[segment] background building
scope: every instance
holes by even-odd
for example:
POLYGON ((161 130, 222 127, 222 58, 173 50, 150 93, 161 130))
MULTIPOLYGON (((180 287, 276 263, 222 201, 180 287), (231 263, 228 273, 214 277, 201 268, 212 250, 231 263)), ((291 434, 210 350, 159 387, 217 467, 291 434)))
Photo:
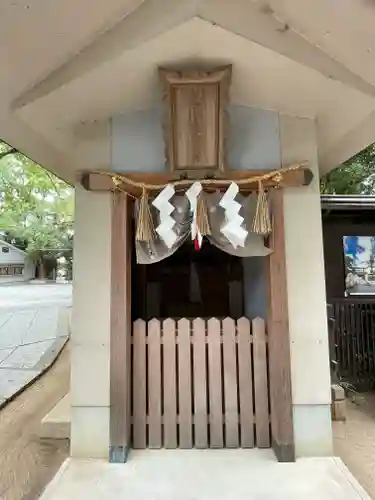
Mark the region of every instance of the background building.
POLYGON ((30 257, 27 253, 0 239, 0 285, 6 283, 28 281, 35 277, 35 265, 30 257))

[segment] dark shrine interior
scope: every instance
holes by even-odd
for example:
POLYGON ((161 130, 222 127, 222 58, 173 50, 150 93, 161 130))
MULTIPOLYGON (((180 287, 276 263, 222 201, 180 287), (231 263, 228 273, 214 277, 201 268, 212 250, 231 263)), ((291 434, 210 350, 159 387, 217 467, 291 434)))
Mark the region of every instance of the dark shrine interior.
POLYGON ((174 318, 217 317, 222 318, 228 316, 235 318, 243 316, 243 272, 242 259, 228 254, 215 247, 205 239, 201 250, 195 250, 192 240, 188 240, 171 256, 157 263, 145 265, 136 264, 134 257, 133 276, 133 292, 135 296, 133 314, 134 319, 140 318, 148 320, 154 317, 161 318, 174 318))

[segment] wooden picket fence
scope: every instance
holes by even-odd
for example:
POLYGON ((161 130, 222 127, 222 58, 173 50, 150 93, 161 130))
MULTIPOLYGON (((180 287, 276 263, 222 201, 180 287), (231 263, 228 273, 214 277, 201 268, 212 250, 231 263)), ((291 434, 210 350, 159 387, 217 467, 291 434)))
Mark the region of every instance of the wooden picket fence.
POLYGON ((221 320, 214 318, 207 320, 199 318, 192 320, 184 318, 177 321, 170 318, 163 320, 153 319, 148 322, 138 320, 134 322, 132 341, 132 429, 133 447, 138 449, 151 448, 177 448, 270 447, 270 427, 267 373, 267 342, 264 320, 257 318, 251 322, 246 317, 236 320, 229 318, 221 320))

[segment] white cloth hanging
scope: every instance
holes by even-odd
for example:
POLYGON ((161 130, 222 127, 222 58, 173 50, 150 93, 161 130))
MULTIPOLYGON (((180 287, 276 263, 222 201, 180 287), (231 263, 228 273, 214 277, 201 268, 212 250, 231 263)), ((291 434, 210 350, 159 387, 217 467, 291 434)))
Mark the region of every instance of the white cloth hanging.
MULTIPOLYGON (((266 256, 273 251, 265 246, 263 236, 254 233, 250 230, 256 209, 257 197, 255 193, 248 196, 244 196, 239 193, 236 197, 236 201, 241 205, 239 213, 244 220, 243 225, 247 231, 247 235, 244 241, 244 246, 237 245, 236 249, 221 230, 225 219, 225 211, 219 204, 223 194, 218 191, 214 193, 204 193, 205 199, 207 204, 211 234, 207 236, 208 241, 225 252, 239 257, 266 256)), ((176 237, 174 244, 169 248, 159 235, 151 243, 135 241, 137 262, 141 264, 151 264, 162 260, 173 254, 185 241, 191 237, 191 228, 192 216, 190 203, 186 195, 175 194, 169 200, 175 209, 171 212, 171 216, 175 222, 173 227, 176 237)), ((151 205, 151 211, 155 226, 158 227, 160 223, 160 213, 156 208, 151 205)))

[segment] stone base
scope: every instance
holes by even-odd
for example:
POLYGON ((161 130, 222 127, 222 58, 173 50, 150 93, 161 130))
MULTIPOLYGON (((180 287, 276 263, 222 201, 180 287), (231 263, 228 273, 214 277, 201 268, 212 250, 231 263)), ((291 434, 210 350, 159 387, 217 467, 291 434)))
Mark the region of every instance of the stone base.
POLYGON ((175 500, 197 499, 202 500, 224 500, 275 499, 302 500, 306 499, 329 500, 370 500, 369 496, 350 473, 341 460, 334 458, 306 459, 295 462, 278 465, 272 451, 255 449, 249 450, 195 450, 132 450, 129 460, 125 466, 112 464, 102 460, 82 460, 68 459, 42 495, 41 500, 67 500, 79 499, 102 500, 112 499, 121 500, 139 500, 152 499, 175 500))
POLYGON ((57 404, 42 420, 39 434, 41 438, 58 439, 70 439, 70 422, 71 418, 70 411, 70 395, 68 392, 57 404))
POLYGON ((293 405, 293 420, 294 434, 296 458, 309 457, 333 456, 333 450, 331 411, 330 404, 324 404, 320 405, 293 405))
POLYGON ((344 400, 340 401, 337 401, 332 403, 332 420, 335 421, 346 421, 347 418, 346 401, 344 400))
POLYGON ((336 384, 331 386, 332 399, 331 412, 333 422, 334 421, 345 421, 347 417, 345 394, 344 389, 340 386, 336 384))

